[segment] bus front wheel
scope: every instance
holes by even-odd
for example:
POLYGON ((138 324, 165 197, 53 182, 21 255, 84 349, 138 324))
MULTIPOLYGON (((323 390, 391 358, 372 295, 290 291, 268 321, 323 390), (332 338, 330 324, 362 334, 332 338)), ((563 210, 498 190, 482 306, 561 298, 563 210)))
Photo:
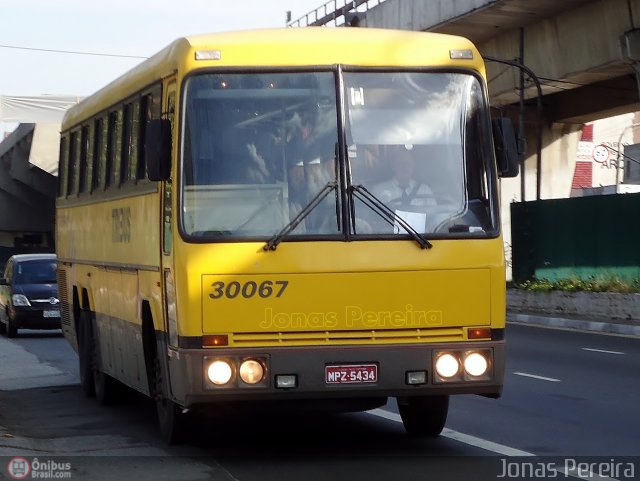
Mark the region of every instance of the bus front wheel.
POLYGON ((436 396, 418 396, 414 397, 398 398, 398 406, 400 415, 404 426, 406 430, 411 436, 422 437, 434 437, 440 435, 445 425, 448 413, 449 401, 449 395, 440 395, 436 396))
POLYGON ((183 441, 185 437, 187 428, 187 415, 183 413, 181 407, 170 399, 165 397, 164 382, 160 361, 156 355, 154 362, 154 396, 161 437, 168 445, 177 444, 183 441))

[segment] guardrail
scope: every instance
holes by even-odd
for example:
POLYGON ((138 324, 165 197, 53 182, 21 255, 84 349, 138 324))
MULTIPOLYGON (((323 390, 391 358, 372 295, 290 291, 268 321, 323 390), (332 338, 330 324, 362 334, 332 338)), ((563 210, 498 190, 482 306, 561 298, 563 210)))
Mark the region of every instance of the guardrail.
POLYGON ((351 1, 343 0, 330 0, 314 10, 311 11, 297 19, 287 21, 287 27, 327 26, 333 23, 333 26, 356 26, 361 19, 357 14, 365 13, 370 9, 385 1, 386 0, 355 0, 351 1))

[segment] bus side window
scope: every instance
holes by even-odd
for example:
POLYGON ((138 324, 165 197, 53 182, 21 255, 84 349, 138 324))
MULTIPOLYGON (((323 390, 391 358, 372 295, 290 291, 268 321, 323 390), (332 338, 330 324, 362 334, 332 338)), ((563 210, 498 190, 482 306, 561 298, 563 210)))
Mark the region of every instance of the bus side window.
POLYGON ((121 139, 121 157, 120 170, 118 179, 118 183, 121 184, 125 183, 129 178, 130 169, 132 161, 131 155, 133 123, 133 103, 126 103, 123 108, 121 139))
POLYGON ((116 174, 116 158, 117 144, 116 137, 117 131, 116 127, 117 121, 117 112, 109 112, 108 121, 107 149, 105 175, 105 188, 108 188, 113 185, 116 174))
POLYGON ((100 163, 101 165, 100 170, 101 178, 100 185, 102 190, 105 190, 109 184, 110 169, 109 150, 109 131, 110 133, 109 116, 102 118, 101 125, 102 123, 102 141, 100 153, 100 163))
POLYGON ((93 167, 91 192, 96 191, 102 187, 102 180, 104 177, 103 167, 104 169, 104 159, 102 153, 105 145, 104 140, 104 134, 103 130, 104 126, 104 121, 101 116, 94 121, 93 134, 93 142, 92 161, 93 167))
POLYGON ((78 175, 77 169, 78 159, 78 132, 72 132, 70 137, 69 152, 68 172, 68 176, 66 194, 68 196, 77 193, 77 183, 78 175))
POLYGON ((125 177, 125 167, 123 164, 123 124, 124 116, 123 108, 121 105, 115 113, 116 122, 115 127, 115 144, 113 164, 113 185, 118 186, 122 184, 125 177))
POLYGON ((61 139, 60 145, 59 166, 59 184, 58 197, 66 197, 68 177, 68 169, 69 161, 68 157, 69 149, 68 147, 69 139, 68 135, 64 135, 61 139))
POLYGON ((84 193, 90 191, 90 178, 92 170, 90 163, 89 129, 89 125, 84 125, 81 130, 80 141, 79 177, 79 193, 84 193))

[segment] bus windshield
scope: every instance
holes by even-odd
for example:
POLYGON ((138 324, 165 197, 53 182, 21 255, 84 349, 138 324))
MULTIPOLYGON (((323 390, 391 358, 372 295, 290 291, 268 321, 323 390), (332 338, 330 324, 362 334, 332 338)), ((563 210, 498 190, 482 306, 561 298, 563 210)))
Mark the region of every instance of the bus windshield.
POLYGON ((389 72, 351 71, 342 73, 343 103, 337 101, 335 72, 252 73, 206 73, 188 78, 185 91, 182 155, 182 230, 187 236, 201 238, 245 238, 267 239, 279 233, 329 185, 338 185, 287 236, 334 237, 338 235, 405 237, 408 232, 401 224, 429 237, 447 237, 495 235, 498 226, 494 209, 495 183, 490 165, 493 161, 489 116, 480 81, 473 75, 456 72, 389 72), (384 204, 393 214, 382 215, 359 192, 373 196, 375 204, 384 204), (338 119, 345 118, 346 145, 339 146, 338 119), (340 209, 339 202, 346 198, 350 208, 340 209), (338 160, 342 148, 347 158, 338 160), (344 103, 345 113, 337 110, 344 103))

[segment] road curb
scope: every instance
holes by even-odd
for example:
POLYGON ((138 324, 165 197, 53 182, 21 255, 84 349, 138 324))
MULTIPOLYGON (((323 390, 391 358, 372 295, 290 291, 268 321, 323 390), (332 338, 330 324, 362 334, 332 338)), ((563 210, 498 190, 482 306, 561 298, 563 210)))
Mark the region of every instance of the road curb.
POLYGON ((622 323, 618 323, 553 317, 516 313, 507 313, 507 321, 510 322, 548 327, 580 330, 594 332, 632 336, 640 337, 640 326, 622 323))

